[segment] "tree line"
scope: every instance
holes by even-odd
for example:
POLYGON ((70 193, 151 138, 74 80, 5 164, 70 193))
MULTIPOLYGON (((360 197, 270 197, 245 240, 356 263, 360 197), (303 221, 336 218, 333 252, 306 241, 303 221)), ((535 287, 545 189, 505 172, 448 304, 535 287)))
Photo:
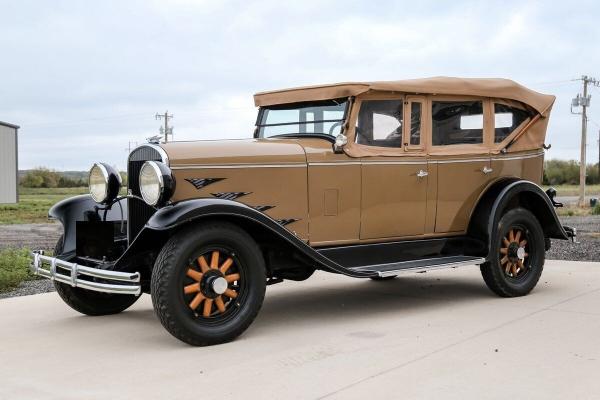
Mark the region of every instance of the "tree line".
MULTIPOLYGON (((82 177, 72 176, 68 176, 64 173, 43 167, 39 167, 28 171, 20 179, 20 185, 29 188, 60 188, 83 187, 88 186, 87 172, 82 172, 78 175, 82 177)), ((120 172, 124 185, 127 185, 127 177, 125 172, 120 172)))
MULTIPOLYGON (((579 172, 580 163, 573 160, 566 161, 564 160, 549 160, 545 162, 544 169, 543 184, 548 185, 560 185, 564 184, 577 185, 579 184, 579 172)), ((586 184, 599 184, 600 180, 598 164, 588 164, 587 167, 586 184)))

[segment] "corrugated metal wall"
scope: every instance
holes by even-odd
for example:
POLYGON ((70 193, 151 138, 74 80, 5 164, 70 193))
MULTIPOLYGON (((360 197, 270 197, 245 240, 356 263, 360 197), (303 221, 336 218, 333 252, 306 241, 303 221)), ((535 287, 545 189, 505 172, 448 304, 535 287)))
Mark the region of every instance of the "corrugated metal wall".
POLYGON ((17 203, 17 157, 16 148, 17 144, 16 129, 6 126, 0 125, 0 204, 7 203, 17 203))

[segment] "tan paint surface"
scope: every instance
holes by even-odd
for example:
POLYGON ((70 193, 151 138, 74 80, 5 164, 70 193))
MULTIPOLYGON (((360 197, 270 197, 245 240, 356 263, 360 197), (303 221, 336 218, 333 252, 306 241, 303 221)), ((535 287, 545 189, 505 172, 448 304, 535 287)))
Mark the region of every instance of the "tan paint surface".
POLYGON ((360 163, 344 154, 335 154, 330 143, 323 140, 310 139, 302 141, 305 147, 308 164, 308 193, 310 224, 310 239, 312 245, 321 245, 358 242, 359 238, 360 214, 360 190, 361 186, 360 171, 360 163), (337 204, 333 204, 333 192, 337 193, 337 204), (337 208, 337 213, 331 213, 332 208, 337 208))
POLYGON ((422 178, 416 177, 419 170, 427 172, 427 162, 425 157, 419 158, 410 157, 410 164, 394 164, 393 161, 408 162, 404 157, 388 158, 380 164, 371 159, 363 159, 362 172, 362 210, 360 239, 367 239, 421 235, 425 232, 425 222, 426 218, 428 175, 422 178))
MULTIPOLYGON (((469 95, 431 94, 415 96, 381 89, 360 93, 349 115, 349 123, 346 132, 349 142, 342 153, 335 153, 329 141, 314 138, 292 139, 256 139, 219 141, 175 142, 163 145, 169 156, 177 181, 174 201, 211 196, 219 192, 250 192, 236 200, 250 206, 275 206, 264 213, 275 219, 299 219, 285 227, 314 246, 321 246, 462 234, 466 231, 471 213, 482 193, 492 182, 503 177, 516 177, 540 183, 543 169, 543 141, 552 99, 546 95, 537 99, 549 102, 543 118, 530 125, 524 135, 504 154, 499 151, 517 135, 526 123, 518 128, 501 143, 493 143, 493 103, 506 100, 469 95), (409 109, 411 101, 422 102, 421 145, 398 149, 373 147, 354 143, 354 127, 361 101, 367 99, 395 99, 405 99, 405 109, 409 109), (484 139, 481 145, 431 146, 431 101, 478 99, 484 103, 484 139), (200 189, 196 188, 185 179, 221 178, 224 179, 200 189), (415 175, 422 169, 429 175, 420 179, 415 175), (491 168, 491 173, 483 173, 484 168, 491 168)), ((405 124, 404 141, 408 139, 408 124, 405 124)))
POLYGON ((213 193, 232 192, 249 192, 235 200, 253 207, 260 206, 275 206, 264 212, 274 219, 299 219, 285 226, 304 240, 308 240, 307 174, 306 157, 302 146, 291 141, 277 140, 235 140, 225 141, 173 142, 162 146, 168 153, 177 184, 173 202, 196 198, 214 198, 213 193), (221 180, 199 189, 185 179, 204 179, 206 178, 220 178, 221 180))

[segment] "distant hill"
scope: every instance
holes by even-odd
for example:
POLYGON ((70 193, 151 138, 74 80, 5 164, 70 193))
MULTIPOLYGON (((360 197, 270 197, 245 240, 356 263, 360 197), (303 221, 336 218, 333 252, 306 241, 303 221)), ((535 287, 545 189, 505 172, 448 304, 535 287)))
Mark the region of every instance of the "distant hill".
MULTIPOLYGON (((56 171, 57 173, 66 178, 73 180, 87 180, 88 178, 89 171, 56 171)), ((25 176, 28 172, 33 171, 31 170, 19 170, 19 178, 21 178, 25 176)))
MULTIPOLYGON (((76 180, 82 179, 87 181, 88 177, 89 171, 54 171, 56 172, 62 176, 69 179, 76 180)), ((31 170, 19 170, 19 178, 21 178, 25 176, 28 172, 33 171, 31 170)))

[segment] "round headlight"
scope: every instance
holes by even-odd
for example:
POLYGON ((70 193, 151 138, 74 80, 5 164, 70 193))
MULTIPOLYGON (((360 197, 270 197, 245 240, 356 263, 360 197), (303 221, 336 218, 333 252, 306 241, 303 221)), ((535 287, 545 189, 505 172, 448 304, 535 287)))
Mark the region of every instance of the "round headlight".
POLYGON ((98 203, 106 204, 112 202, 118 195, 122 182, 120 174, 114 168, 107 164, 103 163, 95 163, 90 170, 89 175, 89 189, 92 199, 98 203))
POLYGON ((173 194, 175 187, 175 181, 169 168, 162 163, 153 161, 146 161, 143 165, 140 171, 139 180, 141 196, 146 203, 153 206, 164 204, 173 194))

